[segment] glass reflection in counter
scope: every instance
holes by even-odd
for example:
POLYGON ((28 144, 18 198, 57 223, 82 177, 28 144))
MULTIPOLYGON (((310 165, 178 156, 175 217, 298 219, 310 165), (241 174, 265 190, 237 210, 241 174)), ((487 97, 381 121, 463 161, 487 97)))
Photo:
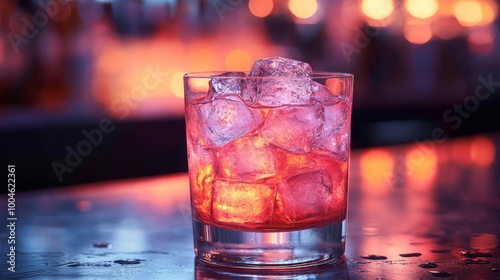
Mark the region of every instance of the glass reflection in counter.
POLYGON ((255 280, 271 280, 291 279, 295 280, 304 279, 317 279, 321 280, 340 279, 349 279, 349 275, 347 265, 345 258, 336 264, 331 264, 306 268, 290 270, 261 270, 257 269, 253 270, 248 270, 225 268, 218 267, 216 268, 206 264, 198 260, 194 259, 195 269, 195 280, 219 280, 224 279, 255 280))

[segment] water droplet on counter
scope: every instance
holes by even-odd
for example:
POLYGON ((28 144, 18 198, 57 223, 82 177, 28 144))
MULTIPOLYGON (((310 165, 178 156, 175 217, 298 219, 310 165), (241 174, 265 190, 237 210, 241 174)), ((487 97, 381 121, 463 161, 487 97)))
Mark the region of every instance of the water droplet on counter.
POLYGON ((125 260, 115 260, 114 263, 117 263, 122 265, 139 264, 144 260, 137 259, 129 260, 131 259, 127 259, 125 260))
POLYGON ((447 253, 451 252, 451 249, 433 249, 429 252, 436 253, 447 253))
POLYGON ((440 271, 429 271, 429 274, 435 277, 446 277, 454 275, 450 273, 449 272, 441 271, 440 271))
POLYGON ((436 263, 430 262, 429 261, 424 263, 419 264, 420 267, 425 268, 436 268, 438 265, 436 263))
POLYGON ((422 255, 421 253, 416 252, 414 253, 407 253, 399 254, 399 256, 404 257, 418 257, 422 255))
POLYGON ((463 258, 462 263, 467 264, 486 264, 490 263, 490 261, 485 259, 479 259, 475 258, 471 259, 470 258, 468 259, 464 259, 463 258))
MULTIPOLYGON (((107 267, 111 266, 111 264, 106 262, 102 263, 87 263, 73 262, 69 262, 71 263, 63 264, 69 267, 84 267, 82 266, 89 267, 107 267)), ((61 265, 56 265, 59 266, 63 266, 61 265)))
POLYGON ((78 262, 70 262, 72 263, 68 263, 67 266, 70 267, 77 267, 82 266, 82 264, 78 262))
POLYGON ((112 245, 110 243, 104 242, 94 242, 93 245, 94 248, 111 248, 112 245))
POLYGON ((387 258, 386 256, 370 254, 371 255, 364 255, 360 256, 361 258, 373 260, 386 260, 387 258))

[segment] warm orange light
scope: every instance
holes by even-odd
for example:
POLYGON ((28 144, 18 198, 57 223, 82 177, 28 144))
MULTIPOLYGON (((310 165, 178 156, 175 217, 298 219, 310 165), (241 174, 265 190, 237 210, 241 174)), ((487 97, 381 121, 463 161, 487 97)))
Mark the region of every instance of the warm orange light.
POLYGON ((375 194, 383 194, 389 192, 391 185, 391 179, 394 174, 394 160, 392 155, 384 149, 372 149, 362 154, 360 158, 360 166, 363 190, 368 193, 375 194))
POLYGON ((318 8, 318 4, 316 0, 289 0, 288 5, 288 7, 291 13, 296 17, 302 19, 307 19, 311 17, 316 13, 318 8))
POLYGON ((267 16, 272 12, 273 8, 273 0, 250 0, 248 4, 249 9, 251 13, 255 16, 260 17, 262 18, 267 16))
POLYGON ((406 153, 405 158, 405 164, 408 172, 408 176, 409 184, 414 188, 423 189, 427 189, 432 186, 432 181, 435 177, 437 170, 437 161, 438 161, 436 152, 433 150, 425 150, 418 147, 413 147, 406 153))
POLYGON ((231 70, 241 70, 250 69, 252 65, 252 58, 249 54, 249 53, 244 50, 240 49, 234 49, 227 54, 225 61, 225 65, 226 69, 231 70))
POLYGON ((394 10, 394 4, 392 0, 363 0, 361 4, 361 9, 363 13, 363 14, 372 19, 377 20, 381 20, 385 19, 391 15, 394 10))
POLYGON ((209 79, 190 79, 189 84, 190 89, 194 92, 206 92, 208 91, 209 79))
POLYGON ((495 157, 495 153, 496 151, 494 143, 488 137, 482 136, 477 136, 471 141, 470 148, 470 157, 472 161, 476 164, 481 166, 485 166, 490 164, 494 161, 495 157))
POLYGON ((164 214, 177 212, 181 203, 189 201, 189 188, 185 187, 189 185, 188 174, 172 174, 168 176, 136 179, 129 179, 122 181, 89 184, 89 185, 76 186, 70 189, 56 189, 52 196, 74 199, 77 201, 75 205, 80 211, 91 210, 96 205, 112 205, 117 201, 122 201, 127 197, 135 197, 131 204, 136 210, 152 211, 152 208, 156 208, 164 214))
POLYGON ((406 0, 405 3, 405 7, 409 14, 417 18, 425 19, 431 17, 437 12, 438 8, 438 4, 437 0, 406 0))
POLYGON ((450 0, 447 0, 443 1, 439 1, 438 8, 438 12, 439 16, 444 17, 449 17, 449 16, 453 17, 454 15, 454 9, 456 4, 455 1, 450 0))
POLYGON ((414 44, 418 44, 418 45, 427 43, 432 37, 432 31, 430 25, 424 22, 410 21, 405 25, 404 30, 404 36, 410 43, 414 44))
POLYGON ((170 89, 174 96, 181 98, 185 97, 184 96, 184 92, 183 77, 184 73, 182 72, 177 72, 173 74, 170 81, 170 89))
POLYGON ((366 24, 372 27, 385 27, 389 26, 392 22, 392 18, 387 18, 383 20, 376 20, 368 18, 366 20, 366 24))
POLYGON ((195 69, 201 69, 205 70, 210 69, 217 64, 217 48, 221 46, 219 46, 214 42, 206 38, 200 39, 202 40, 192 42, 186 46, 188 49, 186 56, 188 60, 188 64, 195 69))
POLYGON ((170 84, 172 74, 182 69, 179 65, 185 56, 184 50, 178 47, 180 44, 174 40, 170 41, 159 39, 147 43, 137 40, 132 40, 124 42, 117 40, 111 36, 95 47, 96 62, 93 71, 93 92, 95 99, 102 103, 110 115, 122 119, 141 115, 164 114, 180 114, 184 108, 182 100, 171 93, 170 84), (165 62, 165 54, 172 54, 173 52, 178 56, 168 55, 168 63, 165 62))
POLYGON ((481 22, 478 24, 482 26, 487 25, 491 23, 496 19, 498 12, 498 5, 496 2, 489 0, 483 0, 479 3, 481 4, 482 14, 483 16, 481 22))
POLYGON ((127 59, 127 55, 124 51, 122 46, 117 45, 113 44, 109 44, 108 47, 109 51, 102 54, 97 58, 97 67, 106 74, 112 75, 117 73, 121 69, 126 68, 127 59))
POLYGON ((460 24, 466 27, 469 27, 477 25, 481 22, 483 18, 483 14, 482 7, 480 2, 476 0, 460 0, 456 5, 454 9, 454 14, 460 24))

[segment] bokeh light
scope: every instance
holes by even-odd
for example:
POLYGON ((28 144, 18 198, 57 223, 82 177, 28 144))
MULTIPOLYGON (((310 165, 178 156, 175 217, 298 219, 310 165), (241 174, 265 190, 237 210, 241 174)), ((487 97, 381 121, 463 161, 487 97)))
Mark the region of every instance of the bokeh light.
POLYGON ((437 12, 438 8, 438 4, 437 0, 406 0, 405 3, 405 7, 408 13, 414 17, 424 19, 432 17, 437 12))
POLYGON ((391 187, 391 180, 394 175, 394 157, 387 150, 379 148, 380 149, 371 149, 362 154, 360 158, 360 166, 363 191, 372 194, 385 194, 389 192, 391 187))
POLYGON ((479 3, 481 4, 482 15, 482 19, 479 25, 484 26, 489 24, 493 22, 496 18, 498 14, 498 4, 495 2, 491 0, 483 0, 479 3))
POLYGON ((262 18, 267 16, 272 12, 273 8, 273 0, 250 0, 248 4, 249 9, 251 13, 255 16, 260 17, 262 18))
POLYGON ((468 41, 467 39, 469 50, 476 55, 486 55, 490 54, 493 50, 494 46, 494 37, 491 32, 492 31, 486 30, 477 30, 468 35, 468 41))
POLYGON ((182 72, 177 72, 173 74, 170 81, 170 89, 173 95, 177 97, 182 98, 184 97, 184 92, 183 77, 184 73, 182 72))
POLYGON ((456 5, 455 1, 449 0, 445 0, 447 1, 440 0, 438 6, 438 13, 440 17, 452 17, 454 16, 454 12, 455 6, 456 5))
POLYGON ((427 43, 432 37, 432 31, 431 26, 427 23, 422 21, 412 20, 407 23, 404 28, 404 36, 410 43, 419 45, 427 43))
POLYGON ((251 68, 253 61, 253 60, 249 53, 244 50, 240 49, 235 49, 230 51, 227 55, 225 59, 225 65, 226 69, 231 70, 247 70, 251 68))
POLYGON ((495 157, 495 152, 496 152, 494 143, 492 142, 490 138, 483 136, 477 136, 471 141, 470 146, 470 157, 472 161, 476 164, 481 166, 485 166, 490 164, 494 161, 495 157))
POLYGON ((483 18, 483 14, 482 7, 479 1, 473 0, 460 0, 456 5, 454 11, 455 16, 460 24, 466 27, 469 27, 477 25, 481 22, 483 18))
MULTIPOLYGON (((437 164, 438 160, 437 155, 435 150, 429 149, 423 149, 420 147, 411 147, 405 155, 405 159, 406 169, 408 173, 408 177, 413 181, 417 181, 423 182, 432 180, 436 176, 437 170, 437 164)), ((417 183, 412 185, 418 185, 417 183)))
POLYGON ((385 19, 391 15, 394 10, 394 4, 392 0, 363 0, 361 3, 361 9, 364 15, 368 17, 369 18, 376 20, 381 20, 385 19))
POLYGON ((310 18, 316 13, 318 8, 318 4, 316 0, 291 0, 288 2, 288 6, 291 13, 296 17, 302 19, 306 19, 310 18))

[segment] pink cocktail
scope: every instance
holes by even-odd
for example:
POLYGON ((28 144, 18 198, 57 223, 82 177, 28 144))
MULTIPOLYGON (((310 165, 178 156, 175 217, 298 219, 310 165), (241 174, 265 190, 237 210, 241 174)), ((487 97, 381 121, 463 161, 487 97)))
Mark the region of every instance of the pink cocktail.
POLYGON ((345 227, 347 204, 350 134, 350 122, 353 75, 337 73, 313 73, 308 64, 278 57, 257 60, 249 73, 231 72, 194 73, 185 75, 186 124, 190 183, 194 225, 195 253, 202 260, 217 265, 253 268, 301 267, 336 261, 343 256, 345 245, 345 227))

